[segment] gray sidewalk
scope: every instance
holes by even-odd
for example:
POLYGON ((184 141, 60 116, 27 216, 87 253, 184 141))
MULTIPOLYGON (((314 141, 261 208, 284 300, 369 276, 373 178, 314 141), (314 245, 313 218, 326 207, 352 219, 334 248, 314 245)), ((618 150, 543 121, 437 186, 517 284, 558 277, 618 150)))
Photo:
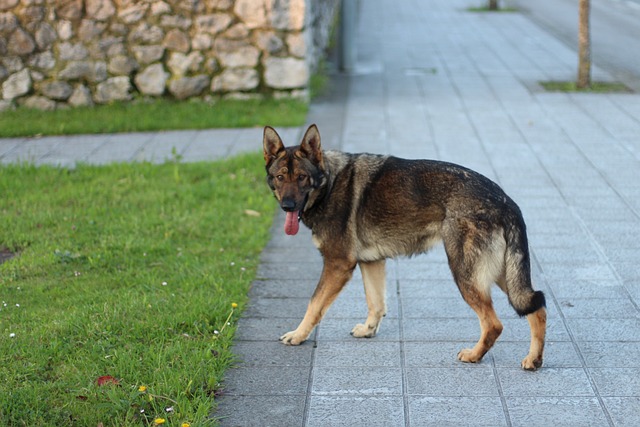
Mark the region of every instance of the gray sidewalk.
MULTIPOLYGON (((66 167, 72 167, 78 163, 95 164, 104 164, 116 162, 124 162, 147 161, 155 163, 162 163, 180 155, 181 161, 206 161, 229 157, 244 152, 258 150, 261 146, 262 128, 248 128, 246 129, 221 129, 182 131, 152 132, 117 134, 81 135, 37 138, 22 138, 0 139, 0 163, 6 164, 24 162, 40 165, 45 164, 66 167)), ((282 129, 286 136, 296 137, 301 132, 299 128, 282 129)))
MULTIPOLYGON (((228 372, 217 413, 223 426, 501 426, 575 426, 640 425, 640 192, 640 95, 551 94, 539 89, 538 80, 573 80, 577 55, 519 13, 475 14, 464 10, 481 2, 472 0, 360 0, 358 65, 353 76, 336 76, 332 94, 312 106, 308 122, 317 122, 326 148, 387 153, 405 157, 442 159, 471 167, 499 182, 520 205, 527 221, 533 258, 535 286, 546 292, 549 315, 545 366, 536 373, 521 371, 519 362, 527 354, 529 338, 528 322, 517 317, 500 291, 495 290, 496 309, 506 328, 496 346, 475 366, 456 361, 457 351, 474 343, 479 333, 477 318, 460 297, 448 271, 443 251, 387 262, 389 312, 375 339, 353 339, 348 332, 366 317, 366 305, 359 272, 341 294, 308 342, 299 347, 284 347, 276 339, 299 324, 320 273, 321 261, 306 229, 293 238, 283 234, 283 216, 278 214, 250 296, 250 303, 238 325, 235 350, 243 362, 228 372)), ((260 149, 262 129, 245 129, 151 134, 0 140, 0 163, 28 160, 40 164, 98 163, 139 160, 160 161, 171 159, 173 147, 186 160, 206 160, 232 155, 239 151, 260 149)), ((278 130, 287 144, 296 143, 303 129, 278 130)), ((611 79, 605 71, 595 68, 594 79, 611 79)))
MULTIPOLYGON (((300 347, 284 347, 276 337, 298 326, 320 273, 321 261, 306 232, 293 237, 284 236, 282 214, 275 219, 272 241, 265 251, 247 310, 238 326, 236 350, 243 363, 229 371, 217 413, 223 426, 444 426, 449 425, 568 426, 640 425, 640 279, 640 95, 551 94, 540 89, 537 81, 574 79, 577 55, 519 14, 472 14, 463 9, 479 2, 442 0, 422 1, 369 0, 360 2, 359 65, 346 84, 344 96, 315 106, 309 120, 318 123, 325 145, 351 151, 368 151, 447 160, 470 166, 499 182, 521 206, 529 227, 536 286, 547 294, 549 317, 545 366, 537 372, 524 372, 519 365, 528 350, 529 333, 527 321, 516 316, 499 290, 494 293, 497 310, 506 328, 497 344, 477 366, 457 362, 457 351, 474 343, 479 333, 477 318, 461 299, 450 276, 442 249, 421 257, 388 262, 388 313, 377 338, 357 340, 348 335, 352 327, 366 318, 366 305, 359 272, 339 297, 309 341, 300 347)), ((594 79, 611 79, 607 73, 595 68, 594 79)))

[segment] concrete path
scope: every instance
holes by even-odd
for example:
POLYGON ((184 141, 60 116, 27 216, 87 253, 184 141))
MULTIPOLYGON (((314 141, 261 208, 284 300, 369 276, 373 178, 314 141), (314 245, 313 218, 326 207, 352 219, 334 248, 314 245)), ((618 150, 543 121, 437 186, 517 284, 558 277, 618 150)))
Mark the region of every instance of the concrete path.
MULTIPOLYGON (((366 318, 366 305, 359 272, 339 297, 309 341, 300 347, 284 347, 276 337, 298 326, 320 273, 321 262, 306 232, 293 237, 284 236, 282 214, 275 221, 272 238, 250 294, 251 303, 239 325, 236 350, 243 362, 228 374, 218 413, 224 426, 443 426, 447 425, 568 426, 640 425, 640 247, 640 95, 573 95, 545 93, 538 85, 539 80, 567 80, 575 78, 577 55, 521 14, 472 14, 463 9, 481 2, 453 0, 367 0, 360 3, 357 71, 330 100, 315 105, 309 120, 318 123, 325 145, 351 151, 372 151, 414 158, 437 158, 467 165, 498 181, 521 206, 529 226, 536 286, 546 292, 549 312, 548 341, 544 368, 534 373, 522 371, 519 363, 528 351, 528 322, 517 317, 499 290, 494 292, 498 312, 506 328, 493 350, 476 366, 456 361, 457 350, 473 344, 479 333, 477 318, 461 299, 450 276, 442 249, 421 257, 388 262, 388 314, 376 339, 355 339, 348 334, 352 327, 366 318)), ((612 77, 596 68, 594 78, 607 80, 612 77)))
MULTIPOLYGON (((313 104, 308 121, 318 123, 325 147, 447 160, 471 167, 498 181, 520 205, 527 220, 537 288, 546 292, 549 314, 545 367, 536 373, 523 372, 518 365, 528 351, 528 322, 517 317, 500 291, 495 290, 496 309, 506 327, 501 338, 480 364, 468 365, 456 361, 457 350, 473 344, 479 333, 477 318, 459 296, 448 271, 442 249, 408 260, 388 261, 388 313, 377 338, 357 340, 348 332, 367 315, 359 272, 345 289, 307 343, 299 347, 284 347, 276 338, 298 325, 320 274, 321 262, 306 230, 293 237, 284 236, 282 214, 275 219, 272 239, 265 251, 248 307, 238 325, 235 350, 242 362, 228 373, 217 413, 223 426, 444 426, 448 425, 567 426, 640 425, 640 204, 640 95, 551 94, 539 89, 538 80, 573 80, 577 54, 519 13, 475 14, 464 11, 481 0, 360 0, 357 67, 353 76, 336 76, 332 94, 313 104)), ((171 158, 173 148, 187 160, 207 160, 261 147, 261 128, 134 135, 0 140, 0 162, 28 161, 65 165, 138 160, 163 161, 171 158)), ((303 128, 280 130, 286 143, 296 144, 303 128)), ((596 68, 594 78, 611 79, 608 73, 596 68)))

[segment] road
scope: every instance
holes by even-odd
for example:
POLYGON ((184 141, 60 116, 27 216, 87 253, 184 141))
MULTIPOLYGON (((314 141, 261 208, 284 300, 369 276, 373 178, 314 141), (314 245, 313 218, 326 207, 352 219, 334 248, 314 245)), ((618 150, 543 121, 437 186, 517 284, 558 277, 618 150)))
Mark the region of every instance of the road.
MULTIPOLYGON (((591 21, 592 63, 610 72, 615 78, 624 83, 636 91, 640 91, 640 0, 591 0, 591 21)), ((537 23, 558 37, 577 51, 578 13, 578 0, 513 0, 509 2, 527 14, 537 23)))

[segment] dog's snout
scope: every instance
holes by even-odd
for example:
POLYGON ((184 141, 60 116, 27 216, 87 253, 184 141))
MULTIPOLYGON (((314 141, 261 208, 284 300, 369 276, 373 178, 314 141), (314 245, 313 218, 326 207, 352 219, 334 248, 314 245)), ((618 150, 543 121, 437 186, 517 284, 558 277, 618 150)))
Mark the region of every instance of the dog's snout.
POLYGON ((285 211, 290 212, 295 210, 296 202, 292 199, 286 198, 282 200, 281 204, 281 208, 285 211))

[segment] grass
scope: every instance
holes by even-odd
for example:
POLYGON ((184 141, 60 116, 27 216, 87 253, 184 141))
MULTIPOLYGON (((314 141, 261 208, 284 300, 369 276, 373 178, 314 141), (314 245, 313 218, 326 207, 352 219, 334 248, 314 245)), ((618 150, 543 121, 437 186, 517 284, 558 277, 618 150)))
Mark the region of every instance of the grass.
POLYGON ((518 9, 513 7, 500 7, 497 9, 491 9, 487 6, 480 6, 478 7, 470 7, 466 9, 468 12, 483 13, 481 12, 498 13, 509 13, 518 12, 518 9))
POLYGON ((216 423, 209 419, 225 369, 234 361, 230 349, 238 313, 246 302, 246 293, 255 273, 259 255, 268 238, 268 230, 275 207, 264 181, 261 156, 253 154, 215 163, 119 164, 101 167, 80 166, 72 170, 24 165, 0 167, 0 252, 16 254, 0 267, 0 425, 25 426, 149 426, 161 417, 167 426, 202 426, 216 423))
POLYGON ((628 93, 632 92, 627 86, 622 83, 614 82, 592 82, 590 86, 584 89, 578 88, 575 81, 548 81, 546 82, 540 82, 540 84, 545 90, 555 92, 576 92, 599 93, 628 93))
POLYGON ((195 101, 181 101, 163 100, 121 103, 92 107, 83 107, 45 111, 22 108, 0 112, 0 137, 15 137, 41 135, 63 135, 93 133, 108 133, 231 127, 246 127, 261 126, 267 123, 273 126, 300 126, 305 122, 308 105, 305 101, 290 99, 238 100, 218 100, 214 102, 195 101))

